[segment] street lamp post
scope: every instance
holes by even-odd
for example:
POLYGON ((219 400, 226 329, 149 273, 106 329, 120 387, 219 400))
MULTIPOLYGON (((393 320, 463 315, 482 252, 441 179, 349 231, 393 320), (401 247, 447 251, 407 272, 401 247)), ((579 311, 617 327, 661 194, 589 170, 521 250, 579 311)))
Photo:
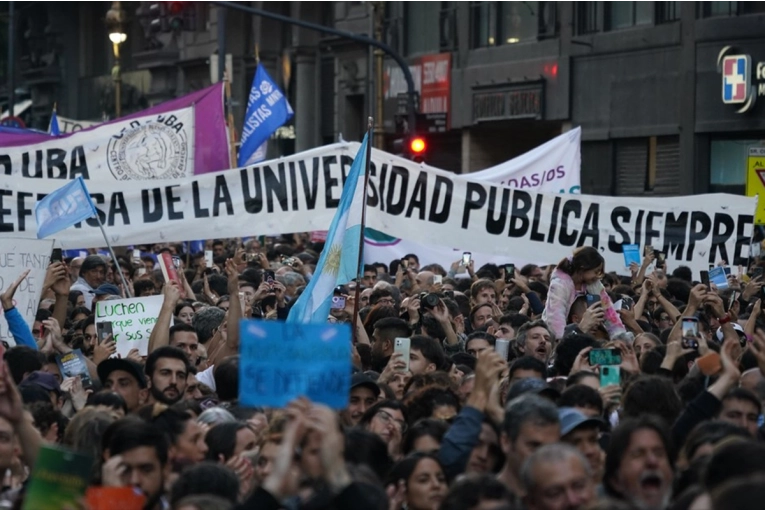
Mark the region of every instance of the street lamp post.
POLYGON ((109 38, 112 43, 113 53, 115 59, 112 74, 115 90, 115 118, 121 117, 121 78, 120 55, 120 45, 126 41, 127 35, 124 31, 125 14, 121 6, 121 2, 115 1, 106 15, 106 23, 109 30, 109 38))

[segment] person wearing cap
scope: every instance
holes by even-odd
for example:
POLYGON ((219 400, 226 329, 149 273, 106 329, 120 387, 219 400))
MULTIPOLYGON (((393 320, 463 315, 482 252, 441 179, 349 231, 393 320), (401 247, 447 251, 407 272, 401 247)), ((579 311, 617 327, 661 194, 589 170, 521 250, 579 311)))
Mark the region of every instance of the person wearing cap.
POLYGON ((94 296, 93 301, 95 303, 106 300, 113 296, 120 298, 122 297, 120 289, 116 285, 109 283, 104 283, 92 292, 93 296, 94 296))
POLYGON ((125 400, 129 413, 135 412, 139 408, 147 402, 148 396, 147 384, 143 369, 138 363, 128 359, 114 358, 110 358, 100 363, 97 368, 99 378, 105 388, 118 394, 125 400))
POLYGON ((352 376, 349 403, 348 408, 341 412, 341 417, 344 425, 349 426, 356 426, 360 421, 365 412, 376 403, 377 399, 380 394, 380 388, 373 380, 363 373, 357 373, 352 376))
POLYGON ((90 255, 83 261, 77 281, 72 285, 70 290, 77 290, 82 292, 85 298, 85 306, 91 309, 94 296, 93 292, 105 282, 107 270, 107 264, 101 256, 97 255, 90 255))
POLYGON ((42 395, 46 395, 49 400, 55 409, 60 410, 64 401, 62 391, 59 384, 54 375, 41 371, 34 371, 21 382, 19 386, 19 390, 25 403, 31 403, 37 401, 43 401, 42 395))
POLYGON ((601 483, 604 458, 604 453, 599 444, 599 435, 605 423, 598 417, 588 417, 577 409, 569 407, 562 407, 558 410, 561 427, 561 441, 571 445, 581 452, 588 461, 593 473, 593 479, 597 485, 601 483))

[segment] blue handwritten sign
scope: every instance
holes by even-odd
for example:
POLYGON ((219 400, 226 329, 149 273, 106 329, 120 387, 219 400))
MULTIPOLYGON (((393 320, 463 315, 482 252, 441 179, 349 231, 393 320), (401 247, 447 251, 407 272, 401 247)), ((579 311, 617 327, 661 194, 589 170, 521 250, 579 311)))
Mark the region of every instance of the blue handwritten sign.
POLYGON ((350 389, 351 369, 351 330, 347 324, 303 324, 253 320, 240 322, 240 371, 239 400, 243 406, 283 407, 297 397, 304 396, 315 402, 324 404, 335 409, 347 408, 350 389))

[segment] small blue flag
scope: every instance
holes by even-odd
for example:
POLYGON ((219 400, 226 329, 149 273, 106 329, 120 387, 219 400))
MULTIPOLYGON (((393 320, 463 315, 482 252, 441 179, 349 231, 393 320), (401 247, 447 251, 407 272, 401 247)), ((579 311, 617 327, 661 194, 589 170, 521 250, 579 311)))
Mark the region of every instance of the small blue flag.
POLYGON ((97 211, 90 197, 82 176, 54 191, 38 202, 35 208, 35 214, 37 226, 37 236, 40 240, 96 215, 97 211))
POLYGON ((49 126, 49 134, 56 136, 58 136, 61 134, 57 117, 57 113, 54 108, 51 118, 49 126))
POLYGON ((262 65, 258 64, 249 97, 238 158, 238 166, 241 167, 261 161, 265 158, 265 149, 264 144, 274 132, 292 117, 294 113, 286 98, 270 77, 262 65))

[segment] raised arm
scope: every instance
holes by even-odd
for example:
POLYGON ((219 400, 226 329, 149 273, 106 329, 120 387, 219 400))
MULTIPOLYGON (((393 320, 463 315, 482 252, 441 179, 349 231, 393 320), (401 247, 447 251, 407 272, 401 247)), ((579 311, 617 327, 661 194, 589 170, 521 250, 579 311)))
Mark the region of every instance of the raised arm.
POLYGON ((163 288, 163 293, 164 299, 159 316, 150 336, 148 350, 149 354, 160 347, 168 345, 170 340, 169 335, 170 323, 176 306, 180 298, 180 288, 177 282, 166 282, 163 288))

